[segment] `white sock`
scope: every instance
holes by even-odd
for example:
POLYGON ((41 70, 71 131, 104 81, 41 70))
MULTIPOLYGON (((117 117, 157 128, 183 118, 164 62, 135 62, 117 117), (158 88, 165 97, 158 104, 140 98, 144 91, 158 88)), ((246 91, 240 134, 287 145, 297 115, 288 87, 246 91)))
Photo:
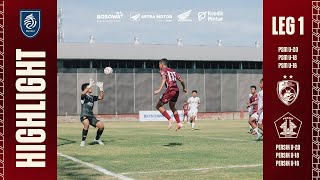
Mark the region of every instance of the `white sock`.
POLYGON ((254 129, 254 130, 257 134, 258 136, 260 133, 258 127, 257 127, 255 128, 254 129))
POLYGON ((195 125, 195 123, 192 123, 192 129, 194 129, 195 125))

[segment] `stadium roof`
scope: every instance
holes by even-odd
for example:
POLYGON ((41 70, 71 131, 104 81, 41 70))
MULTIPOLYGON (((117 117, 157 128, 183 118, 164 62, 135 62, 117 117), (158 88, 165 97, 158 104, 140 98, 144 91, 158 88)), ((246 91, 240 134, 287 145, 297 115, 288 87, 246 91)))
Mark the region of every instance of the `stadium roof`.
POLYGON ((97 43, 93 44, 87 43, 58 43, 58 59, 62 59, 66 60, 70 59, 106 59, 129 60, 157 60, 162 58, 166 58, 170 60, 211 61, 262 61, 262 48, 250 47, 229 47, 207 46, 194 46, 186 45, 182 46, 174 45, 141 44, 137 45, 131 44, 101 44, 97 43))

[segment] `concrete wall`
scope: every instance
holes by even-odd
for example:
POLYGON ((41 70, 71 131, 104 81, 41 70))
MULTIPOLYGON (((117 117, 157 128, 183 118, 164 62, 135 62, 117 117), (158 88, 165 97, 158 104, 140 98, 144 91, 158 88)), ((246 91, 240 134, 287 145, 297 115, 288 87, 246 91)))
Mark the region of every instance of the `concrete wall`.
MULTIPOLYGON (((58 72, 58 115, 78 115, 80 112, 80 103, 81 85, 92 78, 96 81, 104 81, 105 99, 95 104, 94 113, 99 114, 130 114, 137 113, 141 110, 155 110, 155 106, 160 96, 153 94, 153 90, 159 87, 161 80, 158 69, 114 69, 114 73, 108 76, 102 73, 102 69, 87 68, 85 69, 66 69, 60 68, 58 72)), ((188 99, 191 95, 191 91, 194 89, 198 91, 198 95, 201 100, 201 104, 199 108, 199 112, 233 112, 246 111, 245 105, 249 94, 251 85, 255 85, 259 88, 259 81, 262 77, 262 70, 177 70, 185 81, 189 92, 187 96, 183 94, 181 85, 179 85, 180 89, 180 95, 176 107, 182 108, 183 101, 188 99)), ((97 94, 98 90, 95 86, 92 94, 97 94)))

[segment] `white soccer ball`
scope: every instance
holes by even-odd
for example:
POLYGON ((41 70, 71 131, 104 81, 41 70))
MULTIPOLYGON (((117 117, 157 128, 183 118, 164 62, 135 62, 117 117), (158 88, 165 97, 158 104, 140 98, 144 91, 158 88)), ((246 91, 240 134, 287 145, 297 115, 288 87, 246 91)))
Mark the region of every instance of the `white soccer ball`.
POLYGON ((107 75, 109 75, 113 73, 113 69, 111 67, 107 67, 104 69, 104 73, 107 75))

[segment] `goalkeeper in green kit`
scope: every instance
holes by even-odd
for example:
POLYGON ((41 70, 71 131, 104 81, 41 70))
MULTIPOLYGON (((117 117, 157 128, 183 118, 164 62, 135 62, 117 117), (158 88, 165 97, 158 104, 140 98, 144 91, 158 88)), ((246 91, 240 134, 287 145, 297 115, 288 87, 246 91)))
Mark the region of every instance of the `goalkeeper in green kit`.
POLYGON ((96 85, 99 89, 100 91, 99 96, 97 96, 91 95, 92 91, 92 87, 94 84, 94 82, 91 78, 89 82, 90 83, 86 83, 82 84, 81 88, 82 92, 81 97, 81 111, 80 120, 83 124, 82 139, 80 146, 85 146, 85 142, 88 132, 89 126, 97 127, 98 128, 94 142, 95 142, 101 145, 104 145, 100 138, 104 130, 104 124, 94 116, 93 112, 94 102, 100 100, 104 99, 103 82, 97 82, 96 85))

